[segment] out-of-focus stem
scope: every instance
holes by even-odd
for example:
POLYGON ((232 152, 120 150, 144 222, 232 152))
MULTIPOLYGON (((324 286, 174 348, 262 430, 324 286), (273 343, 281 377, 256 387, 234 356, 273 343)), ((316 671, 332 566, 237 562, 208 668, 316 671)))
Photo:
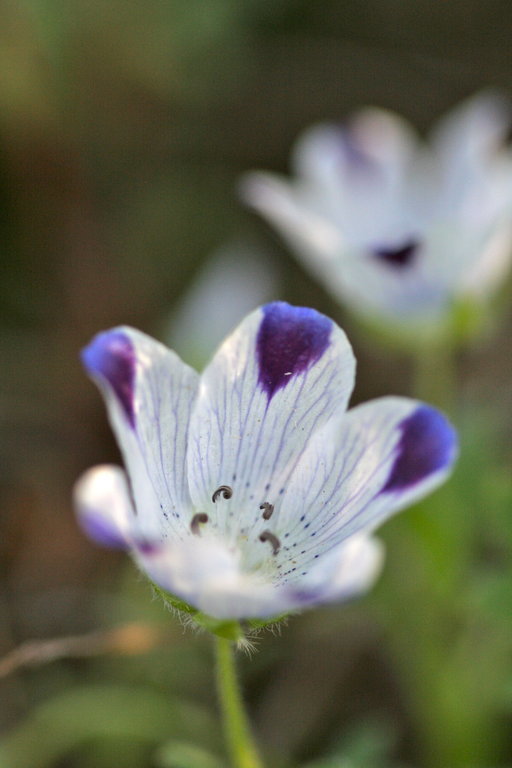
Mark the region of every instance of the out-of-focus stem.
MULTIPOLYGON (((396 531, 395 545, 402 550, 402 562, 409 565, 409 584, 400 573, 388 598, 387 618, 390 635, 407 676, 411 712, 417 728, 426 767, 435 768, 442 765, 457 768, 493 764, 499 755, 501 746, 499 738, 493 739, 493 726, 492 712, 481 685, 481 671, 473 653, 475 616, 465 616, 463 594, 467 561, 472 559, 472 534, 459 529, 461 504, 455 485, 447 485, 435 498, 408 512, 402 529, 396 531)), ((418 350, 415 359, 414 396, 441 409, 450 416, 456 415, 457 393, 454 349, 447 344, 418 350)))
POLYGON ((456 387, 456 374, 453 348, 446 343, 419 349, 415 358, 414 381, 414 394, 417 398, 437 407, 450 415, 453 411, 456 387))
POLYGON ((103 654, 134 655, 145 653, 162 644, 168 639, 168 633, 160 626, 134 622, 109 629, 92 632, 84 635, 55 638, 48 640, 34 640, 25 642, 0 659, 0 679, 14 673, 23 668, 41 665, 65 658, 94 656, 103 654))

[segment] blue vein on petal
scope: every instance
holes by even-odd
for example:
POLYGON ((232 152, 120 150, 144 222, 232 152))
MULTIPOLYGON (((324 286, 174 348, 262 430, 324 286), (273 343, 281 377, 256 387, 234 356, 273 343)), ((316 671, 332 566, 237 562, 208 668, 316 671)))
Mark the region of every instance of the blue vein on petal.
POLYGON ((389 476, 382 492, 402 491, 418 483, 437 471, 448 467, 455 457, 457 448, 457 439, 455 430, 441 413, 432 407, 424 405, 418 408, 400 424, 401 435, 398 447, 398 452, 389 476))
POLYGON ((284 302, 274 302, 263 307, 263 317, 257 337, 256 348, 259 369, 258 384, 266 392, 269 402, 277 391, 284 388, 294 376, 304 372, 319 360, 329 345, 332 326, 331 320, 312 309, 292 306, 284 302))
POLYGON ((394 268, 401 269, 410 265, 414 259, 418 251, 419 243, 414 240, 410 240, 398 247, 391 248, 381 247, 375 247, 372 252, 378 259, 388 264, 394 268))
POLYGON ((114 392, 132 428, 135 428, 134 389, 136 361, 135 353, 132 343, 126 334, 118 330, 99 333, 82 352, 82 361, 87 371, 93 376, 99 376, 106 380, 114 392))

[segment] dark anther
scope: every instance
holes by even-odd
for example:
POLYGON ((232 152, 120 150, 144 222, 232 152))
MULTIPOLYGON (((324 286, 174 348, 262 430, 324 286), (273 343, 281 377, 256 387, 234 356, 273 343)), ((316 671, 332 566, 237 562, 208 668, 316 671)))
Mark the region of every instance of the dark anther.
POLYGON ((260 510, 264 510, 263 514, 262 516, 264 520, 268 520, 272 516, 274 509, 274 505, 271 504, 267 502, 265 502, 259 506, 260 510))
POLYGON ((215 503, 219 498, 221 496, 226 500, 230 499, 233 494, 232 488, 226 485, 222 485, 213 493, 212 498, 212 502, 215 503))
POLYGON ((208 522, 208 515, 205 513, 198 513, 193 516, 190 525, 191 532, 195 535, 200 535, 200 524, 208 522))
POLYGON ((268 541, 272 546, 272 554, 275 555, 277 554, 280 548, 280 542, 278 538, 271 531, 266 530, 261 533, 259 537, 259 541, 264 542, 268 541))

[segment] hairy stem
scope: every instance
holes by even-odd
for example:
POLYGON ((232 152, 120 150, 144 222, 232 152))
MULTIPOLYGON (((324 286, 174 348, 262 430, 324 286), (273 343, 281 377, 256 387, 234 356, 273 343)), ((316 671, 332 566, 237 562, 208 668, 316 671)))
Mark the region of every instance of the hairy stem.
POLYGON ((222 714, 225 736, 232 764, 236 768, 264 768, 254 742, 239 686, 236 673, 232 641, 218 636, 216 638, 217 688, 222 714))

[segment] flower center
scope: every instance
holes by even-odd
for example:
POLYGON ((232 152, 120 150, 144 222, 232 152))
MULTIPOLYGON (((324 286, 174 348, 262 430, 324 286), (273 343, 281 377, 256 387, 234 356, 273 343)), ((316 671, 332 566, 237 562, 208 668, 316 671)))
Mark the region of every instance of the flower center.
MULTIPOLYGON (((270 530, 265 529, 254 536, 254 547, 248 537, 246 529, 241 529, 235 539, 232 540, 232 544, 241 554, 245 569, 252 571, 260 570, 277 572, 275 557, 281 550, 281 542, 277 535, 270 530), (266 545, 266 552, 261 547, 262 543, 266 545)), ((214 529, 217 529, 217 520, 210 520, 210 516, 202 511, 193 515, 190 524, 191 533, 196 536, 200 536, 204 526, 211 522, 214 529)), ((212 503, 216 504, 222 500, 229 501, 233 496, 233 489, 227 485, 221 485, 211 495, 212 503)), ((274 513, 274 505, 266 501, 258 506, 262 512, 261 519, 268 522, 274 513)))

